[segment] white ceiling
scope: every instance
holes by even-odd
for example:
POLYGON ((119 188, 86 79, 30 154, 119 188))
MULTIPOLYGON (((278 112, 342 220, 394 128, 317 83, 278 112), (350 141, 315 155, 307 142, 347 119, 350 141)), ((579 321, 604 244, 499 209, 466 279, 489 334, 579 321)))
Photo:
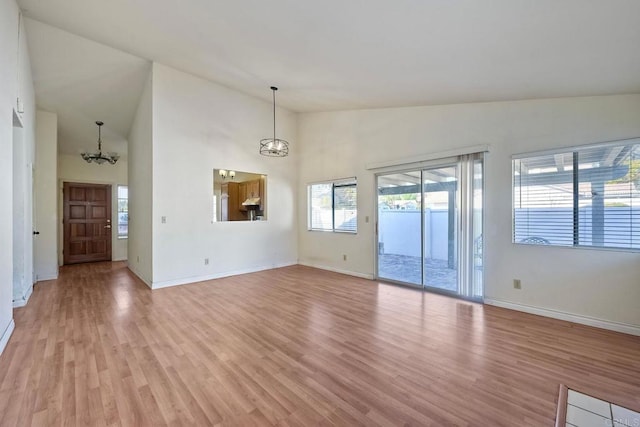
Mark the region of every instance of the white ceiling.
POLYGON ((37 101, 39 108, 58 113, 58 152, 65 154, 78 154, 84 151, 97 151, 98 131, 95 120, 106 122, 102 130, 103 152, 116 151, 124 158, 127 154, 127 137, 150 67, 149 61, 140 58, 69 33, 31 19, 26 19, 25 23, 37 101))
POLYGON ((29 20, 27 28, 39 103, 60 113, 61 138, 76 141, 64 150, 77 151, 95 138, 94 119, 105 120, 107 133, 121 139, 127 135, 148 67, 147 61, 104 46, 110 46, 148 60, 157 61, 270 101, 269 85, 279 85, 278 105, 300 112, 611 94, 640 92, 640 0, 393 0, 327 0, 319 1, 283 0, 192 0, 186 1, 144 0, 55 0, 17 0, 25 15, 102 44, 93 43, 29 20))

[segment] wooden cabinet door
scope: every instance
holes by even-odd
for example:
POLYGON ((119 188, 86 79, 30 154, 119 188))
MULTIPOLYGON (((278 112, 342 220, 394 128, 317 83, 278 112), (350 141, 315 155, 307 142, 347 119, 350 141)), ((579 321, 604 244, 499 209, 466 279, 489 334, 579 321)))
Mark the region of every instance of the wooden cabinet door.
POLYGON ((231 221, 241 221, 246 219, 245 213, 240 211, 239 206, 245 200, 240 200, 239 195, 239 183, 230 182, 228 185, 228 213, 229 211, 228 220, 231 221))
POLYGON ((238 184, 238 209, 242 211, 246 211, 247 210, 246 206, 243 206, 242 203, 246 200, 248 196, 247 189, 247 184, 246 182, 242 182, 238 184))
POLYGON ((248 181, 247 184, 247 196, 253 198, 260 197, 259 190, 259 180, 256 180, 252 181, 248 181))
POLYGON ((111 215, 111 185, 105 185, 71 183, 65 182, 63 188, 63 226, 64 230, 63 243, 63 256, 64 264, 70 264, 87 262, 106 261, 111 261, 112 230, 111 215))

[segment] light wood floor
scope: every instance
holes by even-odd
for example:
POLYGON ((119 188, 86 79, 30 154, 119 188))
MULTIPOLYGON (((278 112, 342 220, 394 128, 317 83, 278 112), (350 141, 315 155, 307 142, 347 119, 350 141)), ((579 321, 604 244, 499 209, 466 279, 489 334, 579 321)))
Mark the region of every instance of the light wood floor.
POLYGON ((581 390, 594 389, 627 407, 640 408, 640 338, 453 299, 299 266, 153 291, 133 277, 122 262, 62 267, 59 280, 38 284, 27 306, 15 311, 16 329, 0 361, 0 425, 348 425, 384 426, 401 425, 553 426, 559 383, 581 390))

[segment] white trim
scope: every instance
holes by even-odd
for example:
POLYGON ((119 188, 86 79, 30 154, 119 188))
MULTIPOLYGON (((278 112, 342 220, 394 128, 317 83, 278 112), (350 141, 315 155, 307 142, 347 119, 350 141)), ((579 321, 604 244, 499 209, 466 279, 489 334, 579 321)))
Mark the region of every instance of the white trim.
POLYGON ((2 354, 15 328, 15 323, 13 317, 11 320, 0 339, 0 354, 2 354))
POLYGON ((569 153, 580 150, 604 147, 624 145, 639 144, 640 142, 640 137, 635 137, 633 138, 627 138, 618 140, 606 141, 596 143, 577 145, 573 145, 562 148, 558 148, 531 152, 512 154, 511 159, 514 160, 519 160, 534 157, 549 155, 569 153))
POLYGON ((36 283, 38 283, 42 281, 54 280, 58 279, 58 270, 56 269, 55 271, 43 273, 41 274, 37 274, 37 279, 36 283))
POLYGON ((298 262, 299 265, 315 268, 319 269, 333 272, 347 275, 367 279, 374 280, 374 275, 370 274, 355 272, 347 270, 339 269, 307 262, 298 262))
POLYGON ((22 307, 26 306, 31 295, 33 291, 33 285, 28 288, 27 292, 23 295, 23 297, 17 300, 13 300, 13 307, 16 308, 22 307))
POLYGON ((133 268, 131 266, 128 262, 127 264, 127 268, 138 278, 151 289, 153 289, 150 281, 145 278, 133 268))
POLYGON ((610 321, 554 310, 537 307, 488 298, 484 298, 485 304, 514 310, 542 316, 600 328, 633 335, 640 336, 640 326, 625 323, 610 321))
POLYGON ((490 147, 486 144, 459 148, 415 156, 408 158, 399 159, 379 162, 374 162, 365 164, 365 170, 375 170, 389 167, 393 167, 415 165, 424 162, 443 159, 451 157, 455 157, 463 155, 479 153, 484 152, 488 152, 490 147))
POLYGON ((266 266, 260 266, 251 268, 229 271, 200 276, 196 276, 157 282, 152 282, 151 287, 154 290, 169 287, 205 281, 226 277, 256 272, 295 265, 298 263, 294 261, 295 262, 289 262, 278 264, 274 264, 266 266))
POLYGON ((307 186, 322 184, 342 185, 357 185, 357 176, 351 176, 353 177, 340 178, 315 181, 311 181, 307 183, 307 186))

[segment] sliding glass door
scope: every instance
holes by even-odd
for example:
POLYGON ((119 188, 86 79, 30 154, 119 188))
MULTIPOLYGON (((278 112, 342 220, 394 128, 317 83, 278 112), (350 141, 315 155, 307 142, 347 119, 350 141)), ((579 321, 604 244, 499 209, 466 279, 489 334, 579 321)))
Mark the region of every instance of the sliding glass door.
POLYGON ((483 251, 482 222, 483 160, 482 153, 448 159, 424 168, 386 173, 377 175, 378 217, 377 237, 378 241, 378 278, 473 299, 481 299, 483 294, 483 251))
POLYGON ((422 263, 421 248, 422 244, 420 202, 421 192, 421 175, 419 170, 378 176, 378 276, 387 279, 413 285, 422 286, 422 263))
POLYGON ((458 169, 457 164, 433 169, 422 170, 422 207, 424 228, 423 233, 423 283, 425 287, 433 288, 458 293, 458 169))

